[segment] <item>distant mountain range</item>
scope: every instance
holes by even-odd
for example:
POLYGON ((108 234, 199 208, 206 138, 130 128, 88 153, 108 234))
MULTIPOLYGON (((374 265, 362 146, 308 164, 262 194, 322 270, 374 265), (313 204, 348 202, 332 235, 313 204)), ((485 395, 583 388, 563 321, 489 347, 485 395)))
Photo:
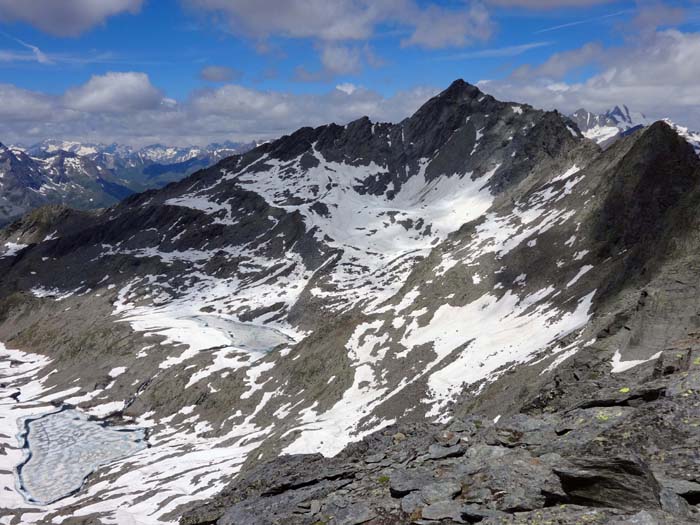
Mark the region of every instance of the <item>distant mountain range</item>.
POLYGON ((177 147, 155 144, 138 149, 118 144, 108 145, 55 140, 46 140, 27 147, 19 145, 11 146, 0 145, 0 224, 6 223, 37 207, 48 204, 63 204, 80 209, 92 209, 112 205, 129 195, 154 188, 159 188, 232 155, 243 153, 255 147, 257 143, 238 143, 228 142, 213 144, 203 147, 177 147))
MULTIPOLYGON (((597 114, 581 108, 569 116, 576 124, 585 137, 593 140, 603 147, 607 147, 620 138, 653 123, 652 119, 648 119, 643 113, 630 111, 627 105, 615 107, 603 113, 597 114)), ((662 119, 668 124, 681 136, 689 142, 700 155, 700 132, 692 131, 675 123, 669 119, 662 119)))
POLYGON ((255 147, 258 143, 236 143, 228 141, 221 143, 213 143, 204 147, 194 146, 180 147, 154 144, 139 148, 135 148, 125 145, 115 143, 107 145, 96 143, 87 143, 49 139, 28 147, 14 146, 12 148, 24 150, 29 156, 42 157, 54 154, 59 151, 64 151, 97 160, 112 159, 126 165, 136 166, 148 163, 157 163, 167 165, 182 163, 194 159, 204 159, 217 161, 229 156, 255 147))

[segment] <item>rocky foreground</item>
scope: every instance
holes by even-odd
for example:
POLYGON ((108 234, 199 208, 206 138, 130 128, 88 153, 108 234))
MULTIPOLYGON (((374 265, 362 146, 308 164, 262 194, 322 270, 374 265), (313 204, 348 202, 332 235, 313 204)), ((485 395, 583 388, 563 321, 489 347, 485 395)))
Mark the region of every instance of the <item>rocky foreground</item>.
POLYGON ((316 454, 284 456, 252 469, 208 504, 190 511, 180 521, 181 525, 300 524, 382 524, 415 523, 552 524, 595 523, 652 525, 698 523, 700 514, 700 334, 689 334, 689 339, 661 352, 658 358, 609 376, 609 363, 596 356, 595 345, 576 357, 575 364, 553 376, 546 389, 525 403, 521 412, 494 420, 476 415, 456 419, 447 425, 413 424, 394 426, 365 438, 331 459, 316 454))

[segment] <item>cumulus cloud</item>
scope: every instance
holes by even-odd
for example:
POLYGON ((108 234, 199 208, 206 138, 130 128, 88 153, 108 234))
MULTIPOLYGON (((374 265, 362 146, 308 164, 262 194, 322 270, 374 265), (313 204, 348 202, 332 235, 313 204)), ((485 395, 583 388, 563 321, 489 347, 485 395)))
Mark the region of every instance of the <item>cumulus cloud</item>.
POLYGON ((414 30, 406 40, 406 44, 433 47, 460 45, 473 40, 489 38, 492 28, 491 21, 485 8, 477 1, 458 1, 447 7, 436 2, 430 3, 424 7, 415 0, 289 0, 282 2, 275 0, 189 0, 190 4, 201 9, 220 13, 227 17, 232 30, 259 38, 278 35, 296 38, 312 38, 329 41, 366 40, 372 36, 377 25, 384 23, 401 25, 414 30))
POLYGON ((150 109, 157 107, 163 102, 163 96, 161 91, 152 85, 147 75, 143 73, 131 72, 111 72, 104 75, 95 75, 84 85, 70 89, 64 95, 65 104, 68 108, 88 112, 120 112, 150 109))
POLYGON ((485 7, 478 3, 473 3, 460 9, 452 11, 432 5, 423 10, 411 6, 400 18, 404 23, 416 26, 410 37, 402 41, 402 45, 416 45, 433 49, 439 48, 465 46, 476 40, 485 40, 489 38, 494 30, 494 26, 485 7))
POLYGON ((367 3, 350 0, 287 0, 283 2, 276 0, 189 0, 190 4, 197 8, 222 14, 226 17, 232 30, 257 38, 264 38, 274 35, 280 35, 295 38, 305 38, 312 37, 327 40, 339 40, 366 39, 371 35, 376 15, 367 3))
POLYGON ((239 80, 242 76, 240 72, 232 68, 224 66, 205 66, 200 72, 200 78, 210 82, 230 82, 239 80))
POLYGON ((695 128, 700 127, 700 96, 697 89, 697 80, 700 76, 700 33, 686 33, 675 30, 666 30, 655 33, 647 38, 615 48, 604 48, 597 44, 589 44, 579 49, 555 55, 539 67, 518 70, 515 74, 505 80, 480 82, 482 88, 501 98, 523 100, 540 107, 555 108, 568 112, 583 107, 593 111, 601 111, 617 104, 625 104, 654 118, 669 117, 678 122, 695 128), (563 78, 571 68, 585 65, 590 63, 598 64, 599 72, 582 82, 565 82, 563 78))
POLYGON ((279 91, 263 91, 232 84, 194 91, 187 99, 177 102, 164 99, 161 92, 148 81, 148 77, 141 73, 109 73, 97 77, 60 95, 47 95, 0 84, 0 99, 8 102, 0 107, 0 141, 4 143, 29 143, 52 137, 84 141, 117 142, 139 145, 156 142, 183 145, 229 140, 273 139, 304 126, 314 126, 335 122, 343 124, 365 115, 380 121, 399 121, 412 113, 437 90, 430 88, 414 88, 386 97, 372 90, 344 83, 322 94, 295 94, 279 91))
MULTIPOLYGON (((188 4, 197 9, 224 17, 233 33, 262 41, 272 36, 313 39, 317 44, 324 73, 353 73, 359 71, 364 60, 374 66, 380 62, 371 52, 361 52, 357 47, 346 44, 370 40, 375 34, 378 26, 387 25, 408 34, 402 41, 403 46, 417 46, 430 49, 459 46, 488 39, 495 29, 486 8, 477 0, 459 0, 446 6, 438 2, 419 2, 415 0, 286 0, 282 3, 278 0, 187 0, 188 4)), ((315 80, 320 74, 310 74, 302 69, 299 76, 315 80)))
POLYGON ((303 126, 316 126, 331 122, 344 123, 366 115, 376 120, 387 121, 398 121, 409 115, 436 92, 431 88, 417 88, 400 92, 391 97, 385 97, 372 90, 346 84, 325 93, 300 95, 275 91, 260 91, 237 85, 228 85, 212 90, 204 90, 194 93, 186 105, 186 109, 199 124, 227 123, 232 133, 248 133, 248 138, 263 137, 268 138, 292 131, 303 126))
POLYGON ((56 107, 55 103, 49 96, 16 87, 10 84, 0 84, 0 100, 2 100, 2 104, 0 104, 0 120, 4 120, 11 121, 11 126, 17 121, 31 123, 32 127, 37 120, 49 118, 56 107))
POLYGON ((104 22, 108 17, 122 13, 138 13, 144 0, 0 0, 0 21, 11 22, 17 21, 28 23, 46 32, 61 36, 75 36, 91 28, 104 22))

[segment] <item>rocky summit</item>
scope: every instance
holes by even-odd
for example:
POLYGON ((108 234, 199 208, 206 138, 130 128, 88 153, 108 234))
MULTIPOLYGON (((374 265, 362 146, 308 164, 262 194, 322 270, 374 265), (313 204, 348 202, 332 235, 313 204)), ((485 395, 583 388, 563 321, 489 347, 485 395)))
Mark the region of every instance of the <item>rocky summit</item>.
POLYGON ((665 122, 651 123, 621 136, 604 150, 582 134, 575 120, 523 104, 500 101, 459 79, 400 124, 375 123, 364 117, 349 124, 304 128, 159 189, 133 195, 105 211, 81 212, 58 206, 37 209, 0 231, 0 505, 3 524, 254 524, 544 523, 683 524, 700 521, 700 304, 696 287, 700 277, 700 161, 692 146, 665 122), (52 486, 47 471, 62 480, 52 486), (93 444, 106 434, 103 448, 93 444))

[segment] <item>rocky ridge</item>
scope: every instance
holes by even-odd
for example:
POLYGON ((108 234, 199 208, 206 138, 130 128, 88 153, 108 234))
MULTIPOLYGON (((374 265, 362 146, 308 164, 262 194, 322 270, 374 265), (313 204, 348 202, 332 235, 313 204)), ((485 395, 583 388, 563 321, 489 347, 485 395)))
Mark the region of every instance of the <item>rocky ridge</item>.
MULTIPOLYGON (((180 521, 181 525, 261 523, 319 524, 478 523, 488 524, 521 523, 691 524, 700 519, 700 485, 697 466, 698 431, 700 409, 695 392, 700 380, 700 353, 697 334, 683 344, 664 350, 657 358, 611 376, 604 361, 585 355, 586 375, 566 390, 571 400, 555 410, 541 406, 540 398, 549 394, 545 391, 526 401, 520 413, 494 419, 473 415, 455 419, 446 425, 414 424, 393 426, 351 445, 335 457, 309 456, 284 456, 256 467, 239 478, 206 505, 186 513, 180 521)), ((554 383, 566 380, 559 374, 554 375, 554 383)))

